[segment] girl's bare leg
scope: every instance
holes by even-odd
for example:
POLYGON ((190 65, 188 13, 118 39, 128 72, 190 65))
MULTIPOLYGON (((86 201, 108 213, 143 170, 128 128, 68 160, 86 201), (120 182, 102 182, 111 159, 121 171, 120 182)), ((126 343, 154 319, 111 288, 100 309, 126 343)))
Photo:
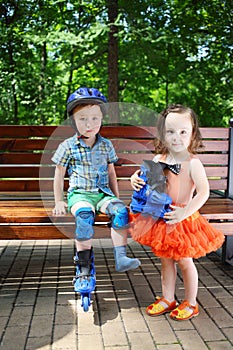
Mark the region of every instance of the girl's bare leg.
POLYGON ((193 306, 197 305, 196 304, 196 300, 198 288, 198 273, 195 265, 192 258, 184 258, 179 261, 178 262, 179 267, 181 270, 182 275, 184 284, 185 292, 185 300, 186 300, 193 306))
POLYGON ((176 264, 174 260, 169 258, 161 258, 162 268, 161 272, 162 290, 163 296, 167 301, 171 302, 175 300, 175 289, 176 277, 177 273, 176 264))

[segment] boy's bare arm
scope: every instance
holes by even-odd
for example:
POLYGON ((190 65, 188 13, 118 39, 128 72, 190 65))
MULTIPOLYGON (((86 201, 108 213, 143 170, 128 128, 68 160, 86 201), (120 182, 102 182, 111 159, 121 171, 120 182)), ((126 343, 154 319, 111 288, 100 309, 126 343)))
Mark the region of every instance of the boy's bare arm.
POLYGON ((66 167, 64 167, 60 165, 56 165, 55 173, 54 178, 54 190, 55 206, 53 210, 53 214, 57 215, 66 214, 66 211, 67 205, 64 200, 64 179, 66 171, 66 167))
POLYGON ((109 180, 109 184, 110 188, 114 194, 115 196, 119 198, 119 192, 117 180, 116 174, 114 166, 114 164, 112 163, 108 165, 109 180))

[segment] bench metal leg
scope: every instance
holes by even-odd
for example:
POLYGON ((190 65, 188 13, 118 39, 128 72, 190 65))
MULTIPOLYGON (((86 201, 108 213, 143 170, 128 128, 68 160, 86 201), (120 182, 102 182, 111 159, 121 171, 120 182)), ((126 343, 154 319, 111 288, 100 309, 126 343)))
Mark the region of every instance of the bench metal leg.
POLYGON ((222 246, 222 264, 225 265, 226 265, 226 260, 227 246, 227 240, 228 236, 225 236, 225 240, 222 246))

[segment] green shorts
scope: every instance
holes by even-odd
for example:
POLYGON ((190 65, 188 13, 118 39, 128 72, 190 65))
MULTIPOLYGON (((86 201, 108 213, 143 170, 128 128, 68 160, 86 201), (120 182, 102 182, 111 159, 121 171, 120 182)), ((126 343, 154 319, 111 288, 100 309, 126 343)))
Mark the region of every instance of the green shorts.
POLYGON ((72 206, 78 202, 83 201, 90 203, 96 210, 98 212, 103 204, 107 201, 111 200, 118 197, 112 196, 110 196, 104 193, 81 192, 77 190, 73 190, 75 191, 70 192, 67 197, 68 203, 68 210, 70 211, 72 206))

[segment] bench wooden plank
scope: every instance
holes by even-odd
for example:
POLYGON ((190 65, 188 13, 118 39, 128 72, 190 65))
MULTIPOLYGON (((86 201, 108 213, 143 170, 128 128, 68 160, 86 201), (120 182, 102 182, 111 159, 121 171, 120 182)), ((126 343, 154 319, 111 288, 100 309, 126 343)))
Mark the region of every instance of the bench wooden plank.
POLYGON ((222 231, 225 236, 232 236, 233 234, 233 222, 210 222, 213 227, 214 227, 218 230, 222 231))
MULTIPOLYGON (((41 180, 39 184, 38 178, 34 180, 25 178, 18 178, 16 179, 0 181, 0 192, 6 193, 7 192, 37 192, 39 193, 44 191, 53 192, 53 179, 41 180)), ((210 177, 209 181, 211 190, 216 190, 225 191, 227 188, 227 179, 211 179, 210 177)), ((132 191, 129 180, 125 179, 118 179, 119 191, 132 191)), ((65 183, 65 189, 69 188, 68 187, 68 179, 65 183)))
POLYGON ((45 148, 47 141, 48 140, 40 139, 27 139, 25 142, 25 139, 0 139, 0 149, 4 149, 6 151, 28 151, 33 150, 31 151, 38 150, 42 150, 45 148))
MULTIPOLYGON (((0 164, 40 164, 42 159, 42 164, 51 164, 52 152, 44 154, 40 153, 23 153, 18 152, 14 153, 0 153, 0 164)), ((140 165, 143 159, 153 159, 154 153, 149 151, 145 153, 136 154, 132 153, 118 153, 119 160, 116 164, 127 164, 128 159, 134 164, 140 165)), ((215 165, 228 166, 228 154, 199 154, 198 156, 202 162, 206 165, 215 165)))
MULTIPOLYGON (((9 137, 15 137, 15 138, 19 137, 19 136, 23 138, 38 137, 48 137, 54 132, 57 127, 56 126, 52 126, 26 125, 0 125, 0 138, 9 137)), ((64 130, 63 131, 65 134, 64 130)))
POLYGON ((210 127, 202 127, 201 129, 200 127, 202 138, 205 139, 229 139, 229 128, 217 127, 212 128, 210 127))
MULTIPOLYGON (((39 166, 31 166, 26 164, 22 167, 14 166, 8 166, 0 167, 0 176, 7 178, 17 178, 15 179, 22 178, 53 178, 54 174, 55 166, 43 166, 43 168, 39 166)), ((207 176, 217 180, 220 178, 227 178, 228 172, 228 168, 225 166, 217 167, 216 165, 211 167, 205 167, 207 176)), ((139 169, 139 165, 132 165, 128 166, 115 166, 117 177, 130 177, 135 171, 139 169)))
MULTIPOLYGON (((5 137, 18 137, 20 136, 26 138, 34 136, 35 137, 50 137, 50 135, 54 134, 57 136, 61 136, 67 137, 72 136, 74 132, 72 128, 68 126, 58 126, 20 125, 0 125, 0 138, 5 137)), ((101 134, 105 137, 112 138, 117 137, 117 138, 121 135, 125 135, 129 138, 139 138, 139 139, 147 137, 148 138, 153 138, 156 133, 156 128, 152 126, 142 126, 122 125, 124 126, 116 125, 104 125, 101 130, 101 134)), ((200 128, 203 139, 229 139, 229 128, 219 127, 202 127, 200 128)))
MULTIPOLYGON (((0 238, 5 240, 12 239, 34 239, 38 240, 43 239, 73 239, 74 235, 75 225, 70 225, 66 227, 62 226, 47 225, 31 226, 4 226, 4 227, 0 225, 0 238)), ((225 222, 223 223, 211 223, 215 228, 222 231, 225 236, 229 236, 233 235, 233 227, 232 222, 225 222)), ((110 238, 110 230, 107 226, 95 227, 95 239, 102 238, 110 238)))
POLYGON ((29 153, 25 154, 24 152, 16 152, 14 153, 0 153, 0 164, 5 165, 5 164, 9 165, 14 164, 40 164, 42 156, 43 156, 43 159, 47 159, 47 163, 45 164, 49 164, 51 161, 52 153, 48 155, 48 154, 37 153, 33 152, 34 153, 29 153))
MULTIPOLYGON (((17 232, 18 237, 24 239, 24 235, 28 234, 31 236, 30 230, 35 225, 40 232, 41 230, 40 225, 43 224, 43 232, 50 235, 51 225, 47 226, 51 221, 59 227, 67 227, 64 225, 68 224, 72 225, 72 230, 74 227, 74 220, 71 214, 63 216, 53 216, 52 213, 53 201, 43 202, 36 200, 38 201, 16 201, 15 203, 12 201, 3 201, 0 210, 0 234, 2 238, 6 232, 6 228, 12 227, 13 232, 17 232), (45 232, 45 226, 49 230, 45 232), (44 204, 47 208, 47 211, 44 207, 44 204), (30 209, 30 217, 28 214, 30 209), (50 217, 47 216, 49 213, 50 217), (2 225, 6 224, 6 226, 2 225)), ((201 214, 207 218, 216 228, 224 230, 224 234, 233 234, 233 205, 232 201, 225 198, 210 198, 204 207, 200 209, 201 214), (224 222, 219 222, 219 220, 228 220, 224 222)), ((98 222, 105 223, 109 221, 108 217, 104 214, 98 215, 98 222)), ((69 228, 71 230, 70 225, 69 228)))
MULTIPOLYGON (((8 138, 3 138, 5 139, 0 139, 0 149, 4 149, 6 151, 10 151, 14 152, 23 151, 27 152, 29 151, 49 149, 56 149, 63 139, 53 140, 55 139, 50 139, 38 138, 28 139, 25 143, 25 139, 19 138, 12 139, 8 138)), ((116 151, 119 152, 123 150, 126 151, 149 151, 154 152, 154 140, 142 139, 130 139, 122 136, 122 139, 112 139, 112 142, 116 151)), ((207 139, 204 143, 205 148, 205 152, 223 152, 228 150, 228 140, 208 141, 207 139)))
MULTIPOLYGON (((67 225, 65 228, 64 225, 60 226, 49 225, 29 226, 6 226, 2 227, 0 224, 0 238, 5 240, 12 239, 21 239, 25 240, 32 239, 38 240, 45 239, 73 239, 74 235, 75 225, 67 225)), ((95 239, 106 238, 110 238, 110 228, 104 224, 100 226, 95 226, 95 239)))
MULTIPOLYGON (((11 223, 9 222, 18 223, 28 223, 33 222, 37 223, 44 222, 49 222, 51 218, 51 220, 55 222, 72 222, 73 218, 71 214, 64 215, 60 216, 55 216, 52 214, 53 202, 52 200, 44 200, 43 202, 40 200, 26 200, 22 201, 20 200, 10 201, 4 200, 1 201, 0 214, 0 223, 11 223)), ((233 201, 229 199, 222 197, 218 197, 214 198, 209 198, 205 205, 200 210, 201 214, 205 215, 208 219, 215 220, 221 220, 226 219, 233 220, 233 201)), ((98 217, 98 221, 103 222, 107 221, 107 216, 101 213, 98 217)), ((130 193, 128 197, 128 202, 130 202, 130 193)))
MULTIPOLYGON (((13 192, 38 192, 38 193, 47 191, 49 192, 53 191, 53 179, 47 179, 38 181, 38 179, 33 180, 26 178, 16 179, 0 181, 0 193, 13 192)), ((214 179, 210 178, 209 181, 211 190, 216 190, 225 191, 227 188, 227 179, 214 179)), ((132 191, 129 180, 120 178, 118 181, 119 189, 121 191, 132 191)), ((68 180, 65 181, 65 189, 69 188, 68 187, 68 180)))

